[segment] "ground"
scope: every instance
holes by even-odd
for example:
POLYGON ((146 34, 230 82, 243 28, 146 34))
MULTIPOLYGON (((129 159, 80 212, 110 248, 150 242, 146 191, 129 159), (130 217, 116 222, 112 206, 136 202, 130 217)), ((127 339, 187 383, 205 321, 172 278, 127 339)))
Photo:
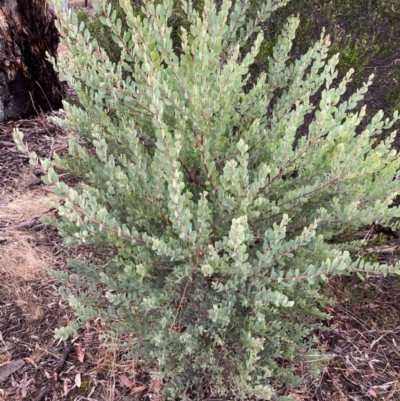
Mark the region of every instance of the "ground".
MULTIPOLYGON (((77 338, 65 342, 54 340, 54 330, 74 320, 72 311, 60 300, 55 291, 57 284, 48 274, 50 269, 67 269, 67 259, 83 252, 91 252, 86 249, 66 249, 54 226, 43 226, 41 215, 56 216, 56 211, 52 203, 57 201, 49 189, 41 183, 39 170, 29 165, 27 158, 17 150, 12 138, 12 130, 18 127, 24 134, 24 141, 41 157, 50 157, 67 149, 67 134, 49 120, 49 114, 32 119, 0 124, 0 401, 78 401, 159 400, 156 393, 163 384, 142 372, 136 361, 129 360, 123 350, 104 346, 101 340, 102 326, 100 321, 95 321, 81 330, 77 338)), ((317 401, 335 401, 400 400, 400 277, 370 278, 363 281, 356 275, 333 280, 325 289, 338 302, 327 310, 332 316, 331 322, 323 322, 329 329, 314 334, 330 359, 321 376, 312 380, 309 369, 298 362, 297 372, 305 377, 307 385, 303 390, 283 388, 280 395, 290 395, 298 400, 317 401)), ((370 258, 392 263, 399 259, 397 239, 391 232, 378 226, 371 226, 358 234, 370 237, 375 245, 368 250, 370 258)))

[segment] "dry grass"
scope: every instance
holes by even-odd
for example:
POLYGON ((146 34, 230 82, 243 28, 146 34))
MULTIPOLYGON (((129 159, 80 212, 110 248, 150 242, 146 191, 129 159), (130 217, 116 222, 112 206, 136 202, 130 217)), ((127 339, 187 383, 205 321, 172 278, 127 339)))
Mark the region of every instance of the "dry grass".
POLYGON ((46 266, 51 262, 52 256, 45 247, 37 246, 34 245, 32 239, 32 235, 25 233, 17 233, 13 232, 8 234, 6 237, 7 241, 1 248, 2 257, 0 263, 0 274, 9 278, 13 277, 16 279, 29 280, 41 277, 45 274, 46 266))
MULTIPOLYGON (((47 266, 51 266, 54 256, 48 246, 40 245, 40 234, 35 231, 35 226, 30 229, 20 229, 14 228, 22 223, 36 219, 37 222, 36 227, 41 225, 40 220, 41 215, 52 209, 50 202, 56 200, 56 197, 41 190, 32 190, 30 191, 14 191, 7 196, 0 208, 0 222, 1 226, 0 237, 1 245, 0 274, 8 280, 14 278, 16 281, 36 279, 45 275, 47 266)), ((27 177, 21 177, 22 187, 27 180, 27 177)))
MULTIPOLYGON (((12 301, 26 317, 27 321, 33 322, 42 320, 45 312, 40 296, 35 293, 31 286, 33 280, 45 281, 47 269, 53 265, 54 257, 51 247, 39 244, 44 233, 35 231, 35 226, 30 229, 15 229, 20 223, 37 219, 37 225, 41 226, 40 216, 50 209, 49 201, 56 199, 42 190, 22 190, 9 193, 4 200, 0 208, 0 247, 1 257, 0 261, 1 293, 2 298, 12 301)), ((27 174, 20 177, 21 188, 33 181, 34 176, 27 174)))

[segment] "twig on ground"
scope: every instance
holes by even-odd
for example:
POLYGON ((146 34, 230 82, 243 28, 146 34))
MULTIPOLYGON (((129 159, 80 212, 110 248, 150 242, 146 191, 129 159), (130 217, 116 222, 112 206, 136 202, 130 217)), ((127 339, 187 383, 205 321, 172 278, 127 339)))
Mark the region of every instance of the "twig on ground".
POLYGON ((35 398, 34 401, 41 401, 46 395, 50 393, 54 386, 57 382, 59 377, 58 377, 63 367, 68 356, 72 350, 73 348, 72 344, 69 342, 65 342, 64 346, 64 350, 62 355, 59 361, 56 365, 53 371, 52 381, 45 387, 43 388, 35 398))
MULTIPOLYGON (((40 216, 36 216, 29 220, 10 226, 11 227, 6 227, 6 229, 19 229, 38 228, 44 226, 44 224, 37 224, 39 221, 40 216)), ((42 215, 46 214, 55 210, 57 209, 55 208, 50 208, 50 209, 42 213, 42 215)))
POLYGON ((24 188, 28 188, 38 185, 42 184, 44 182, 40 179, 36 180, 30 183, 25 185, 24 188))
POLYGON ((10 228, 17 229, 24 229, 31 228, 35 226, 38 220, 38 217, 35 217, 27 221, 25 221, 21 223, 11 226, 10 228))

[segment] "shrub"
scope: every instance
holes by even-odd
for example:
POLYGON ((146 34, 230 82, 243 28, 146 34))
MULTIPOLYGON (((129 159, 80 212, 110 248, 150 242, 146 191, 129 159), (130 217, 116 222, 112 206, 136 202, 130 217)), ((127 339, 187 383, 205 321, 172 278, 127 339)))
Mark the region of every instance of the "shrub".
MULTIPOLYGON (((44 180, 61 199, 57 225, 68 246, 87 245, 97 250, 96 257, 71 261, 70 271, 52 273, 63 285, 60 292, 76 312, 76 324, 58 330, 56 336, 66 338, 87 321, 100 317, 109 329, 110 336, 131 335, 131 352, 144 369, 160 371, 164 380, 163 398, 203 400, 210 395, 229 395, 234 399, 277 399, 277 388, 302 385, 289 361, 300 360, 307 366, 318 362, 320 355, 313 332, 326 316, 322 309, 328 300, 319 287, 334 274, 371 274, 397 271, 398 267, 366 262, 351 252, 361 243, 345 243, 340 239, 374 220, 395 227, 400 208, 390 206, 399 189, 399 154, 391 149, 394 133, 382 142, 373 139, 393 123, 379 111, 365 129, 358 130, 366 109, 354 110, 367 91, 371 79, 345 101, 341 100, 352 72, 334 86, 338 56, 328 59, 329 39, 325 35, 298 60, 291 60, 289 54, 299 20, 290 17, 274 46, 267 73, 260 74, 253 86, 244 90, 250 69, 263 40, 260 32, 245 55, 240 51, 270 14, 286 1, 268 1, 261 6, 256 21, 246 17, 250 2, 238 0, 233 7, 225 0, 218 10, 212 0, 205 0, 202 15, 187 3, 183 7, 191 27, 181 32, 181 54, 175 54, 169 21, 174 2, 166 0, 162 4, 146 3, 143 17, 135 14, 128 0, 121 1, 129 29, 122 31, 122 23, 107 7, 107 0, 102 0, 96 7, 105 14, 104 22, 121 48, 120 61, 114 65, 91 38, 88 29, 70 23, 66 14, 58 13, 69 51, 67 58, 59 60, 58 68, 79 93, 80 107, 65 103, 66 119, 55 120, 71 131, 69 155, 54 162, 30 157, 46 171, 44 180), (80 179, 75 187, 65 184, 55 171, 55 167, 80 179), (320 90, 320 103, 315 108, 309 99, 320 90)), ((14 135, 20 148, 24 149, 21 132, 14 135)))
MULTIPOLYGON (((73 18, 73 23, 79 26, 82 22, 88 31, 89 31, 91 38, 96 40, 98 46, 102 48, 105 51, 112 62, 116 62, 120 59, 121 51, 120 47, 113 41, 112 32, 101 22, 105 15, 100 10, 93 18, 89 18, 87 12, 83 10, 79 10, 73 18)), ((109 4, 111 4, 113 11, 115 9, 116 17, 123 21, 124 17, 123 11, 119 5, 118 0, 109 0, 109 4)), ((128 27, 124 26, 125 30, 128 27)))
MULTIPOLYGON (((275 12, 273 20, 261 25, 265 39, 255 60, 250 69, 256 76, 262 71, 268 71, 268 59, 272 54, 273 45, 282 26, 290 15, 300 15, 300 22, 293 44, 292 56, 296 57, 306 51, 311 44, 318 40, 322 29, 325 28, 331 39, 330 56, 339 52, 340 56, 338 67, 339 78, 343 77, 350 68, 355 69, 348 91, 350 93, 360 86, 370 71, 379 70, 379 75, 375 81, 373 87, 364 103, 368 105, 367 116, 362 123, 367 124, 379 107, 388 112, 399 110, 400 96, 397 84, 400 70, 397 65, 399 42, 400 13, 392 12, 397 6, 397 0, 391 0, 384 2, 369 2, 367 6, 362 0, 340 0, 333 2, 329 0, 320 0, 317 6, 314 0, 304 0, 291 3, 275 12)), ((120 47, 113 41, 111 31, 101 23, 101 18, 105 16, 103 12, 98 13, 93 20, 89 21, 85 12, 81 10, 78 14, 78 21, 83 20, 91 35, 107 53, 113 62, 118 62, 120 55, 120 47)), ((168 24, 174 29, 171 35, 176 50, 180 48, 179 32, 181 27, 189 28, 189 24, 179 0, 174 0, 174 8, 168 24)), ((125 26, 124 14, 117 0, 108 0, 125 26)), ((259 1, 250 0, 249 18, 256 18, 259 1)), ((136 14, 140 13, 144 2, 140 0, 130 0, 136 14)), ((201 12, 203 5, 203 0, 192 0, 194 7, 201 12)), ((156 5, 162 1, 156 0, 156 5)))
MULTIPOLYGON (((287 7, 279 9, 274 15, 273 20, 263 25, 263 30, 265 37, 265 43, 273 43, 277 34, 285 20, 291 15, 299 15, 301 21, 294 40, 292 54, 296 57, 306 51, 309 46, 317 40, 323 27, 331 37, 332 45, 328 56, 339 52, 338 77, 342 78, 351 67, 355 70, 352 80, 348 88, 349 93, 355 91, 371 72, 379 71, 379 75, 375 78, 373 86, 369 89, 368 96, 363 102, 368 108, 363 124, 368 124, 376 111, 382 108, 385 112, 390 113, 399 108, 400 100, 400 92, 398 88, 399 67, 394 60, 399 60, 400 38, 400 14, 397 0, 378 1, 348 0, 321 0, 317 2, 313 0, 291 1, 287 7)), ((266 58, 262 55, 269 52, 270 46, 266 46, 258 55, 255 65, 258 69, 265 70, 266 58)), ((393 126, 398 130, 399 124, 393 126)))
MULTIPOLYGON (((74 20, 75 25, 83 22, 90 34, 91 38, 96 40, 97 44, 105 51, 112 62, 118 62, 121 54, 121 47, 113 39, 113 32, 103 23, 104 19, 107 15, 107 10, 98 9, 98 12, 94 15, 93 19, 89 19, 88 14, 82 10, 78 11, 74 20)), ((181 27, 189 28, 189 24, 186 15, 183 11, 180 0, 173 0, 173 11, 169 19, 169 25, 172 27, 171 38, 173 40, 174 48, 180 48, 180 41, 179 33, 181 27)), ((115 18, 121 20, 123 32, 128 28, 125 21, 125 14, 119 4, 119 0, 108 0, 116 14, 115 18)), ((144 3, 143 1, 129 0, 135 15, 146 16, 142 10, 144 3)), ((203 0, 195 0, 191 2, 197 10, 201 10, 203 5, 203 0)), ((161 0, 157 0, 154 5, 161 4, 161 0)))

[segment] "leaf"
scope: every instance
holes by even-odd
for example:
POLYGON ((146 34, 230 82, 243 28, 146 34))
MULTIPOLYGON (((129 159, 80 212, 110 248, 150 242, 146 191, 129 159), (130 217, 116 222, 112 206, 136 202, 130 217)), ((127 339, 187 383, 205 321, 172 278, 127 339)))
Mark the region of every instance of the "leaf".
POLYGON ((79 372, 75 377, 75 384, 79 389, 81 386, 81 375, 79 372))
POLYGON ((76 351, 78 358, 79 362, 83 363, 84 361, 85 354, 85 350, 82 347, 78 346, 76 350, 76 351))
POLYGON ((361 273, 357 272, 356 273, 358 277, 361 281, 365 281, 365 279, 363 275, 361 273))
POLYGON ((125 387, 132 388, 133 386, 133 382, 124 374, 119 376, 119 380, 123 386, 124 385, 125 387))
POLYGON ((67 378, 63 380, 63 386, 64 396, 67 396, 69 392, 69 388, 68 385, 70 381, 71 380, 67 378))
POLYGON ((37 365, 33 359, 29 357, 24 358, 25 361, 36 367, 37 367, 37 365))
POLYGON ((139 386, 132 389, 132 392, 135 393, 139 393, 144 391, 148 388, 147 387, 146 385, 141 385, 143 386, 139 386))
POLYGON ((24 360, 20 359, 19 360, 11 361, 7 361, 0 369, 0 381, 5 379, 14 373, 25 365, 25 364, 24 360))
POLYGON ((102 9, 100 4, 95 2, 93 2, 92 6, 95 11, 98 12, 102 12, 102 9))
POLYGON ((378 397, 377 396, 377 395, 374 389, 373 390, 372 388, 368 390, 368 394, 372 396, 374 398, 378 397))

